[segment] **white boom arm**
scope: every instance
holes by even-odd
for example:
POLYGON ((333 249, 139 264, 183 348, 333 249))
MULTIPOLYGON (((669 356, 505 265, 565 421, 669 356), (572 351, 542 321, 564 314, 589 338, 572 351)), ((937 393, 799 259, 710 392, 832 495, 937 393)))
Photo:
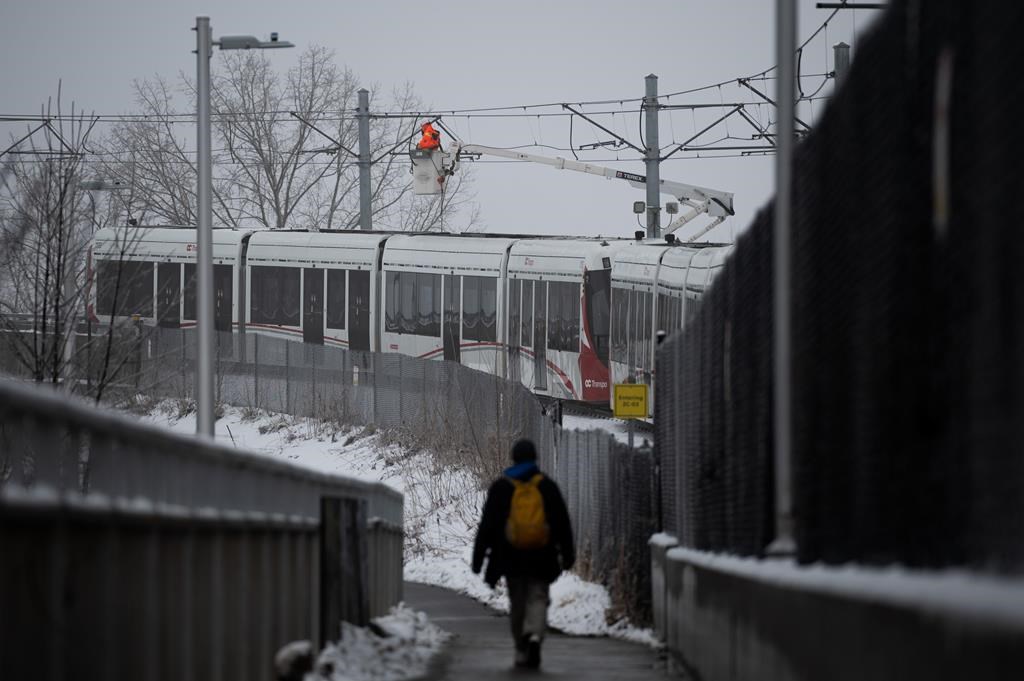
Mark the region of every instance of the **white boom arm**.
MULTIPOLYGON (((452 148, 454 160, 448 171, 454 172, 462 155, 488 155, 543 164, 556 168, 576 171, 604 177, 610 179, 620 179, 628 182, 633 186, 642 189, 646 188, 646 176, 559 157, 549 157, 472 144, 455 144, 452 148)), ((670 233, 698 215, 706 213, 714 217, 723 219, 734 214, 732 193, 661 179, 660 184, 660 193, 672 195, 680 202, 692 208, 694 212, 690 213, 669 225, 663 232, 670 233)))

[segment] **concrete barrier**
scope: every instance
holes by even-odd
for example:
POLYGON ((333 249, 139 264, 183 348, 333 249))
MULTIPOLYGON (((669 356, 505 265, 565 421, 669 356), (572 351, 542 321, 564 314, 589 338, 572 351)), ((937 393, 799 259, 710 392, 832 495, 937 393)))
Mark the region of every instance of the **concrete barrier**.
POLYGON ((652 564, 664 565, 665 638, 672 668, 699 680, 772 681, 874 681, 918 679, 960 681, 1016 678, 1024 668, 1024 581, 953 572, 929 573, 904 570, 794 565, 793 561, 740 559, 679 548, 667 549, 663 559, 658 555, 668 539, 652 542, 652 564))

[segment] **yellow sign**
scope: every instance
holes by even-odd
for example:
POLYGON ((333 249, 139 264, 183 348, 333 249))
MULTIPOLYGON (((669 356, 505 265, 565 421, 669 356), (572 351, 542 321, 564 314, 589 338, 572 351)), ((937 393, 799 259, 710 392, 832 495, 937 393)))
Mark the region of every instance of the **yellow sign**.
POLYGON ((648 414, 648 386, 644 384, 614 384, 613 414, 617 418, 646 418, 648 414))

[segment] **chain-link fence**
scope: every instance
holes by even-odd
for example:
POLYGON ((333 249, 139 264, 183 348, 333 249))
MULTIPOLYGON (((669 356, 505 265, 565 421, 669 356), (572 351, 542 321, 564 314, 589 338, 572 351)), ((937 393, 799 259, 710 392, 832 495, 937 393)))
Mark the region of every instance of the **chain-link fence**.
MULTIPOLYGON (((1020 165, 1024 142, 1013 134, 1017 103, 1024 100, 1024 82, 1014 74, 1024 10, 1018 4, 896 1, 858 44, 857 60, 817 128, 798 146, 795 167, 792 304, 793 324, 794 493, 798 555, 800 561, 899 563, 921 566, 964 565, 1017 573, 1024 569, 1024 298, 1024 237, 1019 218, 1024 212, 1020 165)), ((761 555, 773 535, 771 316, 772 223, 770 210, 758 216, 691 326, 664 344, 658 356, 657 446, 664 469, 665 525, 686 547, 751 555, 761 555)))
POLYGON ((554 429, 555 445, 543 447, 539 463, 560 485, 568 507, 577 545, 578 565, 576 569, 582 576, 607 584, 612 594, 615 607, 636 622, 648 622, 650 618, 650 567, 647 540, 656 529, 657 517, 656 497, 658 484, 652 454, 649 449, 631 449, 600 430, 574 431, 554 429))

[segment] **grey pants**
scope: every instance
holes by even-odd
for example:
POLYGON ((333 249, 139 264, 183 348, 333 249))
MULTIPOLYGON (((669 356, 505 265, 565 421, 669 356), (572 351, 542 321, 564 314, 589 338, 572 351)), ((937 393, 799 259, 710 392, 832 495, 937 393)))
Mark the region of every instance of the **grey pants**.
POLYGON ((521 645, 524 637, 535 635, 543 639, 546 628, 546 618, 549 601, 549 586, 547 582, 536 578, 517 576, 506 576, 510 605, 510 617, 512 634, 517 647, 521 645))

